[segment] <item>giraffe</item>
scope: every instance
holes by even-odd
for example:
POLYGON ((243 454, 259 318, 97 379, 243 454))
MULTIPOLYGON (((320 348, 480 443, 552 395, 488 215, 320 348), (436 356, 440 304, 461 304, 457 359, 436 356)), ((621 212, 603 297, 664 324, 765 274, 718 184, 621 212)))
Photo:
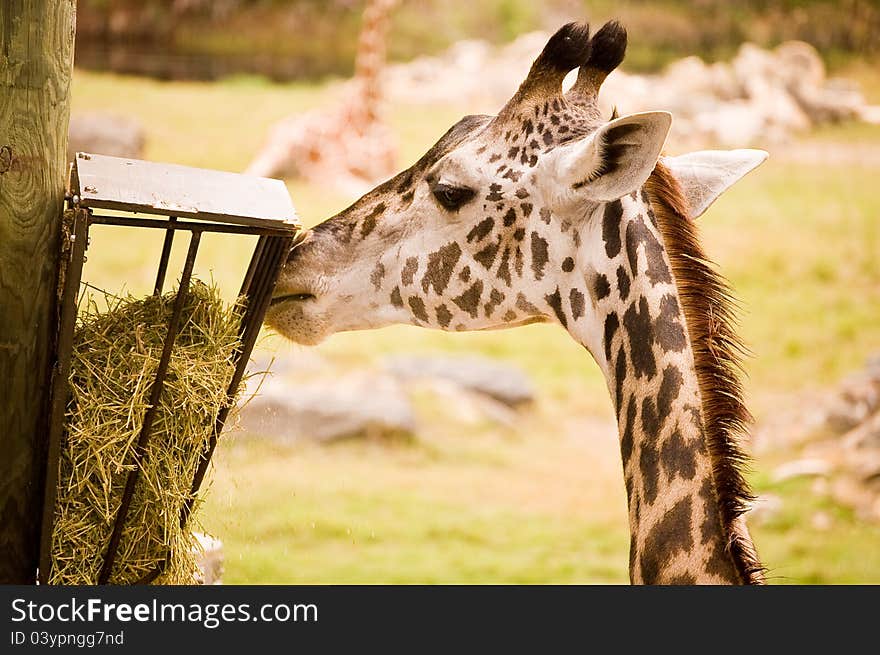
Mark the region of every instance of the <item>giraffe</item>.
POLYGON ((763 150, 705 151, 674 157, 660 157, 672 117, 666 112, 648 112, 603 120, 596 106, 596 95, 606 76, 622 62, 626 47, 626 29, 612 20, 591 36, 588 24, 568 23, 551 37, 517 92, 496 116, 467 116, 452 127, 418 162, 308 232, 295 244, 281 274, 265 321, 278 332, 301 344, 315 344, 332 333, 403 323, 450 331, 506 328, 537 322, 557 323, 591 354, 605 376, 618 424, 631 537, 629 570, 632 583, 762 583, 764 574, 743 518, 751 497, 741 469, 747 458, 738 444, 749 420, 738 375, 743 348, 734 330, 730 288, 702 251, 695 221, 723 191, 767 158, 763 150), (578 79, 566 95, 562 90, 563 77, 577 67, 578 79))
POLYGON ((297 176, 319 184, 331 183, 345 193, 362 192, 377 181, 392 173, 396 164, 397 150, 394 135, 383 120, 381 78, 386 58, 386 46, 391 12, 399 0, 369 0, 364 10, 362 26, 358 42, 354 78, 341 102, 330 111, 321 108, 284 119, 271 128, 265 144, 245 170, 246 174, 261 176, 297 176))

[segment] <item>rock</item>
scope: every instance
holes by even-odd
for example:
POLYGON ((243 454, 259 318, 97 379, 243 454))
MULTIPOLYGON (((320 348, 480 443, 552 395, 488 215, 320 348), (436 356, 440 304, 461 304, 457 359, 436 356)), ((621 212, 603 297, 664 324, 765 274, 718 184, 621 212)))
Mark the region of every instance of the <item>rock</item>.
POLYGON ((820 54, 811 44, 802 41, 792 40, 781 44, 773 51, 777 64, 775 73, 787 87, 792 88, 805 86, 812 87, 820 87, 826 80, 826 69, 820 54))
POLYGON ((793 96, 813 122, 818 124, 860 119, 862 108, 866 106, 865 98, 858 89, 844 80, 831 80, 822 87, 815 88, 807 87, 798 87, 791 92, 793 96))
POLYGON ((437 378, 424 378, 418 382, 428 387, 431 392, 437 396, 443 408, 444 415, 452 420, 468 424, 476 425, 488 421, 498 424, 510 430, 516 430, 519 423, 519 415, 517 410, 487 395, 480 393, 475 393, 449 380, 437 378))
POLYGON ((825 496, 829 494, 830 488, 829 482, 827 478, 820 478, 815 479, 811 485, 810 489, 813 494, 819 496, 825 496))
POLYGON ((845 448, 853 453, 856 457, 860 457, 864 451, 872 451, 880 453, 880 411, 877 411, 870 417, 844 435, 842 442, 845 448))
POLYGON ((509 364, 482 357, 395 356, 387 359, 385 363, 385 369, 402 380, 409 380, 423 378, 435 378, 449 381, 472 392, 485 395, 510 407, 518 407, 533 402, 536 396, 530 380, 521 370, 509 364))
POLYGON ((875 521, 880 520, 880 496, 869 489, 857 479, 851 476, 845 475, 837 478, 833 483, 831 489, 832 496, 837 502, 853 508, 860 519, 875 521))
POLYGON ((851 430, 863 422, 872 414, 880 409, 880 381, 869 374, 862 373, 848 377, 842 384, 840 391, 828 410, 826 420, 826 426, 833 431, 840 433, 851 430))
POLYGON ((773 474, 773 481, 778 482, 800 477, 827 476, 831 471, 831 466, 827 461, 817 458, 806 458, 802 459, 790 461, 777 467, 773 474))
MULTIPOLYGON (((836 392, 814 397, 810 393, 801 398, 797 412, 790 416, 785 413, 766 420, 757 432, 764 444, 773 444, 776 449, 800 452, 802 458, 782 464, 774 471, 773 480, 780 481, 796 477, 813 476, 811 492, 821 496, 830 495, 834 501, 852 508, 861 519, 880 522, 880 356, 868 358, 864 370, 845 378, 836 392), (816 414, 821 421, 804 419, 816 414)), ((825 518, 813 518, 816 529, 827 529, 825 518)))
POLYGON ((729 146, 754 144, 765 132, 766 124, 764 113, 755 111, 754 106, 746 101, 734 101, 709 111, 698 114, 693 118, 693 128, 706 138, 714 142, 729 146))
POLYGON ((866 374, 874 381, 880 382, 880 353, 869 356, 866 362, 865 369, 866 374))
MULTIPOLYGON (((598 103, 603 116, 608 116, 615 105, 622 115, 639 111, 666 110, 675 114, 670 140, 674 149, 707 147, 716 144, 738 147, 787 141, 793 133, 822 123, 851 119, 880 123, 880 107, 870 107, 852 82, 826 79, 825 65, 815 48, 801 41, 789 41, 770 51, 745 42, 731 61, 707 64, 698 57, 687 57, 672 64, 661 74, 640 75, 614 70, 602 86, 598 103)), ((550 35, 540 32, 523 35, 510 44, 494 50, 484 41, 464 41, 454 45, 444 54, 388 68, 389 94, 396 101, 459 104, 471 110, 495 112, 515 91, 550 35)))
POLYGON ((220 540, 206 534, 195 532, 194 536, 198 544, 196 548, 198 552, 197 564, 198 568, 195 583, 202 585, 210 585, 221 584, 221 578, 223 571, 223 546, 220 540))
POLYGON ((833 522, 832 517, 827 512, 819 511, 812 515, 811 520, 811 524, 812 528, 818 531, 826 531, 832 528, 833 522))
POLYGON ((858 109, 858 119, 869 124, 880 125, 880 105, 873 105, 869 106, 865 106, 858 109))
POLYGON ((146 140, 144 128, 138 121, 132 118, 100 113, 77 114, 71 117, 69 126, 68 161, 73 161, 76 152, 84 152, 136 159, 142 159, 146 140))
POLYGON ((836 402, 828 411, 825 421, 825 424, 828 429, 838 434, 847 432, 857 427, 863 416, 858 415, 848 403, 840 402, 836 402))
POLYGON ((326 442, 359 438, 383 439, 411 436, 416 430, 416 421, 412 406, 404 389, 395 378, 378 372, 366 371, 329 379, 305 380, 293 383, 277 378, 272 378, 264 383, 259 393, 244 406, 240 413, 241 425, 246 432, 292 441, 307 440, 326 442))

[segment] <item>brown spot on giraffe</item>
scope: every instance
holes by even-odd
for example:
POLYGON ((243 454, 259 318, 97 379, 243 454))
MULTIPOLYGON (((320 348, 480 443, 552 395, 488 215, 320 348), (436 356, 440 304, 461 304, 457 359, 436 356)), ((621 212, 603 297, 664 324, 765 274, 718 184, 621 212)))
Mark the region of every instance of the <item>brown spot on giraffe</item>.
POLYGON ((609 296, 611 292, 611 287, 608 279, 605 275, 600 273, 595 278, 594 284, 596 299, 601 300, 609 296))
POLYGON ((408 257, 401 273, 401 283, 405 286, 409 286, 413 284, 414 277, 417 271, 419 266, 417 257, 408 257))
POLYGON ((540 310, 534 305, 527 300, 524 294, 518 293, 516 300, 516 308, 525 313, 531 315, 536 315, 540 314, 540 310))
POLYGON ((511 287, 512 281, 509 263, 509 256, 510 252, 508 248, 505 248, 502 254, 502 258, 497 271, 497 277, 501 280, 505 282, 508 287, 511 287))
MULTIPOLYGON (((633 452, 635 435, 634 428, 637 409, 636 401, 634 396, 630 395, 628 401, 626 412, 626 419, 625 426, 621 434, 621 451, 624 470, 628 468, 633 452)), ((621 354, 618 358, 618 362, 625 361, 621 350, 621 354)), ((633 494, 631 490, 628 493, 628 497, 632 498, 633 494)), ((618 413, 622 405, 618 404, 618 413)), ((617 403, 622 403, 620 398, 617 403)), ((622 395, 622 387, 619 394, 622 395)))
POLYGON ((532 269, 537 280, 541 280, 544 275, 544 269, 549 261, 548 252, 548 242, 542 237, 535 232, 531 232, 531 245, 532 269))
POLYGON ((484 286, 482 280, 478 279, 462 294, 452 299, 452 302, 462 310, 468 313, 472 318, 476 317, 484 286))
POLYGON ((398 307, 403 307, 404 305, 401 295, 400 288, 397 286, 395 286, 390 295, 390 300, 393 306, 398 307))
POLYGON ((670 415, 672 411, 673 403, 678 397, 683 381, 683 377, 679 369, 670 363, 664 370, 660 387, 658 393, 657 403, 659 412, 662 417, 666 417, 670 415))
POLYGON ((626 230, 626 249, 632 275, 638 275, 638 253, 639 245, 643 246, 647 264, 646 273, 652 284, 668 283, 672 281, 671 273, 666 263, 663 248, 652 232, 648 229, 640 216, 639 219, 628 223, 626 230))
POLYGON ((656 445, 644 439, 640 444, 639 467, 641 477, 642 489, 645 500, 649 504, 653 504, 657 498, 658 493, 660 488, 659 483, 660 468, 659 453, 656 445))
POLYGON ((491 317, 494 312, 495 308, 499 306, 505 299, 505 295, 496 289, 492 289, 490 293, 490 299, 484 306, 484 312, 487 317, 491 317))
POLYGON ((488 244, 484 248, 474 255, 474 259, 486 269, 490 269, 494 263, 496 257, 500 247, 500 237, 498 241, 488 244))
POLYGON ((657 342, 664 351, 680 352, 686 347, 686 339, 683 325, 681 324, 678 304, 674 296, 667 294, 661 298, 660 313, 656 322, 656 336, 657 342))
POLYGON ((667 559, 680 552, 685 552, 691 548, 693 544, 690 527, 691 526, 692 502, 690 497, 685 497, 676 503, 653 528, 645 539, 645 545, 640 554, 640 562, 641 576, 646 584, 653 584, 658 582, 667 559))
POLYGON ((630 280, 629 276, 622 266, 619 266, 616 271, 617 279, 617 286, 620 300, 624 301, 628 299, 630 286, 630 280))
POLYGON ((623 321, 629 342, 633 368, 636 377, 646 376, 650 378, 656 374, 656 363, 652 349, 653 339, 653 323, 650 315, 646 298, 642 295, 637 303, 633 302, 624 315, 623 321))
POLYGON ((479 241, 486 237, 492 230, 494 226, 494 218, 490 216, 484 219, 474 226, 472 230, 468 234, 466 239, 469 244, 473 241, 479 241))
POLYGON ((415 317, 419 320, 428 323, 429 319, 424 302, 419 296, 412 296, 408 298, 408 303, 415 317))
POLYGON ((385 274, 385 268, 381 261, 376 263, 376 265, 371 274, 370 279, 375 291, 378 291, 381 287, 385 274))
POLYGON ((614 337, 620 325, 618 315, 613 312, 606 316, 603 329, 603 341, 605 352, 605 358, 607 362, 611 362, 611 351, 614 337))
POLYGON ((621 247, 620 232, 623 212, 622 203, 619 200, 606 204, 603 214, 602 227, 602 232, 606 254, 609 259, 616 257, 620 253, 621 247))
POLYGON ((557 287, 553 293, 545 296, 545 300, 551 308, 559 321, 565 329, 567 328, 568 322, 562 306, 562 301, 559 288, 557 287))
POLYGON ((429 254, 425 272, 421 282, 423 292, 427 293, 432 286, 435 293, 442 294, 445 290, 462 253, 460 246, 455 242, 451 242, 437 251, 429 254))
POLYGON ((679 476, 686 480, 692 480, 696 474, 696 457, 692 447, 687 444, 677 428, 665 442, 661 451, 661 460, 665 471, 670 479, 679 476))
POLYGON ((368 236, 375 229, 379 215, 380 216, 386 211, 387 207, 384 202, 379 202, 374 208, 365 218, 361 226, 361 237, 364 238, 368 236))
POLYGON ((452 315, 444 303, 436 307, 435 311, 437 319, 439 325, 444 328, 448 327, 452 319, 452 315))
POLYGON ((575 288, 571 288, 569 295, 569 299, 571 310, 572 319, 576 321, 584 316, 585 308, 585 295, 575 288))

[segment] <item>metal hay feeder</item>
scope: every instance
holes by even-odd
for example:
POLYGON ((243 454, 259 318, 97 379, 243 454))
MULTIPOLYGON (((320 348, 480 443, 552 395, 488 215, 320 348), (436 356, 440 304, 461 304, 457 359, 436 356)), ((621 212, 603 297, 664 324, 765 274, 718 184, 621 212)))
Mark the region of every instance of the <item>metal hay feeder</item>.
MULTIPOLYGON (((212 431, 207 451, 200 457, 189 496, 181 511, 181 525, 186 523, 247 364, 271 298, 273 287, 300 226, 286 188, 282 181, 209 170, 83 153, 78 153, 72 165, 67 201, 74 214, 73 226, 62 249, 63 286, 61 290, 54 370, 49 409, 48 451, 39 555, 39 580, 42 585, 49 581, 61 440, 69 391, 69 377, 80 284, 91 225, 103 225, 166 230, 153 293, 162 293, 175 232, 189 232, 191 236, 177 294, 135 452, 136 467, 129 472, 99 577, 99 584, 108 583, 149 440, 155 411, 159 402, 202 234, 208 232, 259 236, 239 293, 246 301, 239 329, 240 343, 234 355, 235 370, 212 431), (113 214, 106 211, 147 214, 143 217, 113 214)), ((149 583, 161 574, 164 564, 138 582, 149 583)))

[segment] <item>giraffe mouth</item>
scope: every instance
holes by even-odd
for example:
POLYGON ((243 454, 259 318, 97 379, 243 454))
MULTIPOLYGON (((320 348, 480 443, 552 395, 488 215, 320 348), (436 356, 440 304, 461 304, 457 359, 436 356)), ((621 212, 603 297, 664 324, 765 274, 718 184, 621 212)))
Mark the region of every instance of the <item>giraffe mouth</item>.
POLYGON ((270 302, 270 307, 274 307, 287 302, 304 302, 310 300, 314 300, 316 296, 310 293, 295 293, 291 294, 284 294, 272 298, 270 302))

